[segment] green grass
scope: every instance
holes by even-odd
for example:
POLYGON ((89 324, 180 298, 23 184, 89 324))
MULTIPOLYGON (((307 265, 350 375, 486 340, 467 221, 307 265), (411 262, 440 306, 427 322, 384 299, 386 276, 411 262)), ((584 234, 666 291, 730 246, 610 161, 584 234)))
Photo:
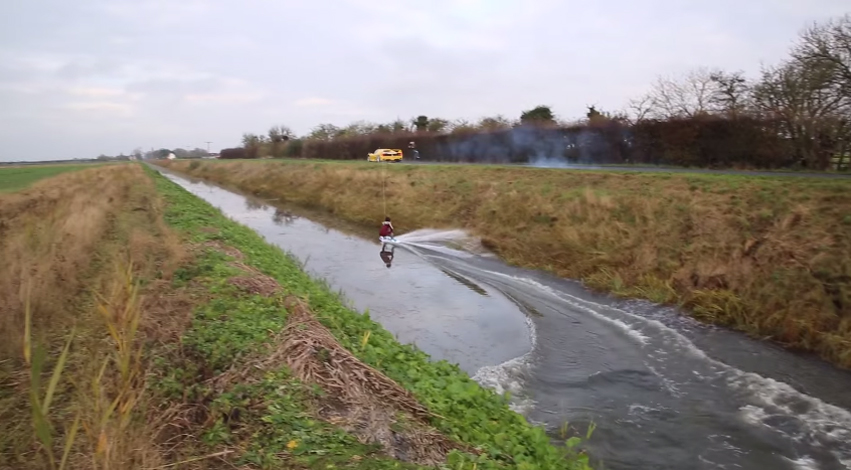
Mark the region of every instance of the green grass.
POLYGON ((47 165, 18 166, 12 167, 0 167, 0 193, 21 190, 31 185, 37 181, 70 171, 74 171, 82 169, 95 167, 91 164, 67 165, 47 165))
MULTIPOLYGON (((456 365, 443 361, 433 362, 426 354, 410 345, 401 344, 366 313, 361 314, 350 309, 327 286, 309 277, 294 259, 250 229, 226 218, 220 211, 161 176, 149 170, 167 204, 165 222, 197 242, 213 239, 238 249, 245 255, 244 263, 275 279, 286 293, 306 299, 311 310, 344 347, 412 392, 432 413, 446 418, 433 418, 431 425, 448 437, 483 450, 481 456, 453 452, 446 468, 461 469, 588 469, 587 456, 578 451, 579 437, 568 438, 565 446, 554 446, 542 427, 533 426, 508 407, 508 399, 480 386, 456 365)), ((204 436, 209 444, 242 447, 241 461, 269 468, 292 462, 311 468, 416 468, 380 456, 374 448, 357 443, 353 437, 313 418, 308 408, 312 390, 293 379, 285 368, 266 374, 261 382, 240 385, 217 395, 199 380, 233 367, 243 357, 263 351, 286 322, 287 311, 274 299, 242 294, 226 281, 237 273, 226 256, 210 249, 189 268, 176 275, 178 282, 203 281, 213 299, 195 312, 194 321, 182 340, 187 359, 185 364, 163 364, 161 368, 163 393, 205 396, 220 417, 204 436), (239 424, 228 418, 235 408, 242 410, 239 424)))

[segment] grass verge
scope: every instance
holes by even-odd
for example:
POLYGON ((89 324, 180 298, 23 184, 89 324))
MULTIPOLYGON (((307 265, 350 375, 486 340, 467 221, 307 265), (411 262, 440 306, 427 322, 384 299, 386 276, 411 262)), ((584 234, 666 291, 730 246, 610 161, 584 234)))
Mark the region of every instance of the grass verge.
POLYGON ((512 264, 547 270, 561 276, 583 280, 590 287, 622 296, 678 304, 702 321, 728 326, 790 347, 813 352, 840 366, 851 367, 851 207, 850 180, 676 173, 600 172, 458 165, 392 166, 356 162, 334 163, 304 162, 174 162, 161 162, 167 167, 262 196, 327 211, 352 222, 371 227, 383 218, 382 192, 386 189, 388 210, 400 232, 423 228, 464 228, 479 236, 486 245, 512 264))

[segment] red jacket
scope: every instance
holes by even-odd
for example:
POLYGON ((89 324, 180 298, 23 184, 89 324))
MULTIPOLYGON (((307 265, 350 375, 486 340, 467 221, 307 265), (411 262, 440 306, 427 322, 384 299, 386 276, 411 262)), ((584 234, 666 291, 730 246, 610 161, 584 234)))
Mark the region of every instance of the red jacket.
POLYGON ((390 236, 393 234, 393 229, 392 225, 388 222, 385 221, 382 225, 379 234, 381 237, 385 237, 390 236))

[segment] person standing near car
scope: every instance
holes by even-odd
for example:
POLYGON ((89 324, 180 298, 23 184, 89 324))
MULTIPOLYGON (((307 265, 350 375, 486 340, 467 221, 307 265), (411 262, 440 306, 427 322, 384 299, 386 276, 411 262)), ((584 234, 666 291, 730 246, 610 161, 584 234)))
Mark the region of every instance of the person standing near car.
POLYGON ((415 159, 420 159, 419 153, 417 149, 415 147, 415 142, 411 141, 408 146, 411 150, 412 149, 415 159))

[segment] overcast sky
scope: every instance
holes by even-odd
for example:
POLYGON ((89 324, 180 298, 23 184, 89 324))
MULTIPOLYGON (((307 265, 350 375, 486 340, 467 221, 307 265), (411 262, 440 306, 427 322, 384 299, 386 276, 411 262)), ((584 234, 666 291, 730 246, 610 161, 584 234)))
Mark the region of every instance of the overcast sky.
POLYGON ((64 159, 131 152, 135 147, 205 147, 210 140, 212 151, 239 144, 243 132, 265 133, 271 125, 284 124, 301 135, 323 121, 341 125, 357 120, 384 122, 420 115, 471 119, 498 113, 515 119, 522 110, 541 104, 551 105, 561 119, 579 118, 592 103, 605 110, 621 110, 629 99, 641 94, 658 74, 677 74, 702 65, 757 74, 761 65, 781 61, 799 30, 809 23, 850 12, 849 0, 611 0, 604 2, 560 0, 304 0, 7 0, 0 3, 0 160, 64 159))

